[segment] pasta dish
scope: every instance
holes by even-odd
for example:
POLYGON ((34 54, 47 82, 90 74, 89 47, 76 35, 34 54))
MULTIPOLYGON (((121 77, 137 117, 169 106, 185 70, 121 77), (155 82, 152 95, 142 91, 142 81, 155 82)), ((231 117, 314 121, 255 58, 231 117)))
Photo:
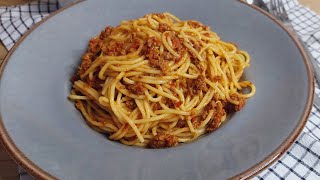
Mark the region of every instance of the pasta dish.
POLYGON ((175 146, 179 143, 192 141, 203 134, 216 130, 225 120, 227 114, 238 111, 243 108, 247 99, 255 94, 255 86, 250 82, 242 79, 243 72, 250 64, 250 57, 245 51, 238 49, 236 44, 222 41, 219 36, 208 27, 195 20, 188 20, 184 21, 169 13, 148 14, 141 18, 121 22, 119 26, 113 27, 108 26, 98 35, 90 39, 87 50, 82 57, 82 62, 72 80, 73 86, 69 98, 74 101, 77 109, 81 112, 89 126, 95 130, 106 134, 109 139, 128 145, 141 146, 152 148, 162 148, 175 146))

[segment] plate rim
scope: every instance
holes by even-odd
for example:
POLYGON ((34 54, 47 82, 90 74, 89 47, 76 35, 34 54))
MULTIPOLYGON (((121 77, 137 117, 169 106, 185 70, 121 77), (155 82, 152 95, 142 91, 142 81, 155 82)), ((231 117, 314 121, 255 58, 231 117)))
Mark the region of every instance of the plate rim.
MULTIPOLYGON (((305 64, 308 78, 308 96, 306 104, 302 115, 297 126, 295 128, 285 140, 281 144, 281 145, 268 155, 261 161, 248 168, 244 171, 239 174, 229 178, 232 179, 248 179, 252 177, 265 169, 270 165, 276 161, 291 147, 294 142, 298 137, 302 131, 306 123, 311 112, 313 102, 314 94, 314 82, 313 73, 311 69, 310 59, 308 58, 307 54, 302 46, 293 33, 288 30, 282 23, 270 14, 255 6, 247 3, 242 0, 235 1, 241 3, 255 10, 259 13, 261 13, 277 24, 281 28, 286 32, 299 50, 305 64)), ((8 153, 14 160, 20 166, 35 178, 44 179, 58 179, 58 178, 45 171, 35 164, 19 150, 9 135, 3 123, 2 117, 0 115, 0 140, 2 144, 8 153)), ((17 42, 8 53, 0 65, 0 80, 1 80, 4 69, 11 56, 24 40, 30 33, 49 19, 59 13, 86 0, 78 0, 71 3, 66 6, 59 9, 52 13, 36 24, 29 29, 17 42)))

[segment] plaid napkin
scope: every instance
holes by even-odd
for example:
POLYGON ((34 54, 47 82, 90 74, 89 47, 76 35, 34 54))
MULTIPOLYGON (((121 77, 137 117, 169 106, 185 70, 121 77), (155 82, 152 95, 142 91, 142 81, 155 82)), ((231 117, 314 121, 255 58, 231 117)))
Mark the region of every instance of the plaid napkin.
MULTIPOLYGON (((301 134, 289 151, 284 154, 279 160, 255 177, 253 179, 267 180, 286 179, 320 179, 320 112, 314 107, 306 125, 301 134)), ((0 39, 9 51, 17 41, 31 26, 40 21, 50 13, 58 9, 72 0, 43 0, 20 6, 4 7, 0 7, 0 39)), ((297 0, 282 0, 294 28, 308 46, 309 50, 320 64, 320 16, 316 14, 309 9, 299 4, 297 0)), ((28 180, 34 179, 23 170, 19 167, 18 170, 21 179, 28 180)), ((315 92, 318 93, 320 92, 319 86, 316 84, 315 92)), ((265 0, 267 4, 270 0, 265 0)))
POLYGON ((59 4, 58 0, 39 0, 41 1, 36 1, 25 5, 19 6, 4 7, 0 7, 0 38, 2 42, 9 51, 17 41, 25 32, 29 30, 30 27, 40 21, 45 17, 59 8, 59 4))

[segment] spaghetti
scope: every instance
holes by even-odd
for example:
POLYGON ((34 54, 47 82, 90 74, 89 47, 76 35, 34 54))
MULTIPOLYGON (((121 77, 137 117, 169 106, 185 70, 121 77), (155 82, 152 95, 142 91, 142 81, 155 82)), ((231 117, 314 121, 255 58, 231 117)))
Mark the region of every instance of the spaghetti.
POLYGON ((89 126, 100 132, 108 134, 109 139, 117 141, 127 145, 146 146, 153 148, 161 148, 174 146, 179 143, 192 141, 204 133, 213 131, 218 128, 225 119, 227 113, 238 111, 245 105, 245 100, 255 94, 255 87, 250 81, 240 81, 245 68, 250 65, 250 57, 245 51, 239 50, 235 44, 221 41, 218 35, 199 22, 192 20, 182 21, 170 13, 162 13, 160 14, 148 14, 141 18, 122 22, 118 27, 106 27, 100 34, 89 41, 87 52, 83 55, 81 64, 76 74, 73 78, 73 88, 69 97, 75 104, 85 118, 89 126), (250 93, 244 93, 243 89, 250 89, 250 93))

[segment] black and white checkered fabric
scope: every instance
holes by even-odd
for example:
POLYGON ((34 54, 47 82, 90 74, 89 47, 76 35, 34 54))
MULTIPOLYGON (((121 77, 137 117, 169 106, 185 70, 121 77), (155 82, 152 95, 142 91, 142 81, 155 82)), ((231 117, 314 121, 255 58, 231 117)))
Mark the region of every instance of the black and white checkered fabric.
MULTIPOLYGON (((292 147, 279 160, 255 177, 253 179, 257 180, 296 179, 320 179, 320 112, 315 108, 313 108, 308 121, 303 131, 292 147)), ((42 0, 25 5, 8 7, 0 7, 0 39, 6 47, 9 50, 17 41, 31 26, 40 21, 50 13, 56 10, 63 4, 59 4, 58 0, 42 0)), ((308 46, 311 53, 317 60, 320 64, 320 16, 316 14, 309 9, 299 4, 297 0, 282 0, 294 28, 308 46)), ((19 171, 21 179, 31 180, 34 179, 30 176, 19 167, 18 173, 19 171)), ((315 92, 320 93, 319 85, 316 85, 315 92)), ((267 4, 269 0, 264 0, 267 4)))
POLYGON ((0 38, 2 42, 9 51, 12 47, 23 34, 33 25, 40 21, 45 17, 59 8, 59 4, 58 0, 41 0, 30 3, 26 5, 19 6, 3 7, 0 8, 0 38))

